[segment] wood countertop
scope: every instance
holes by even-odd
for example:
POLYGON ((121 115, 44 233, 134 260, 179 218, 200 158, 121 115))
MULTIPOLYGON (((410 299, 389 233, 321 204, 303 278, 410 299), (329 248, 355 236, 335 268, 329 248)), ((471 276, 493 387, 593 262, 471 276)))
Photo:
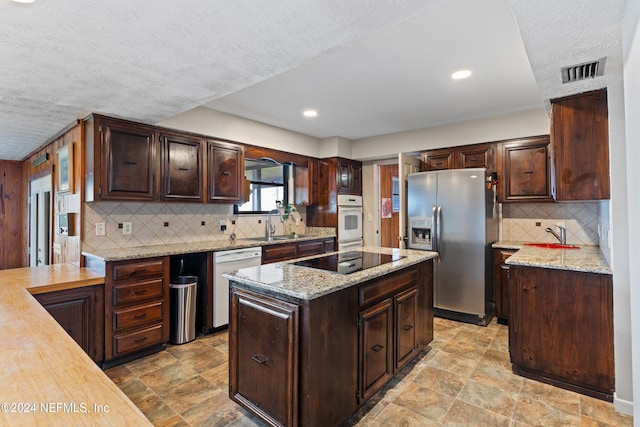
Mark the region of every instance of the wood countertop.
POLYGON ((104 277, 92 271, 67 264, 14 269, 0 271, 0 324, 2 328, 3 343, 0 347, 0 359, 2 363, 0 370, 0 426, 36 426, 65 425, 108 426, 151 425, 144 415, 104 373, 34 298, 32 294, 89 286, 104 283, 104 277))

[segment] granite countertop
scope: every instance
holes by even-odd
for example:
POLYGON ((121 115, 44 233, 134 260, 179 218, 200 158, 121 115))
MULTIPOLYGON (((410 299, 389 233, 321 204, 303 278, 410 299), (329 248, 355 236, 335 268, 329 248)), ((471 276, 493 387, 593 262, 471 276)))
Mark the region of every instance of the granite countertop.
POLYGON ((361 283, 427 260, 438 256, 435 252, 374 247, 363 247, 364 251, 387 254, 398 253, 405 258, 386 264, 345 275, 311 268, 293 265, 298 259, 286 262, 269 264, 258 267, 245 268, 233 273, 222 275, 233 281, 240 283, 244 287, 277 296, 283 295, 306 301, 361 283))
POLYGON ((114 261, 128 260, 154 257, 159 256, 176 255, 192 253, 238 249, 254 247, 319 239, 335 237, 335 233, 330 233, 326 234, 306 234, 300 237, 284 238, 268 241, 255 238, 237 239, 233 241, 228 239, 212 241, 174 244, 118 248, 90 251, 82 251, 82 255, 97 258, 107 262, 114 261))
POLYGON ((2 289, 0 297, 0 322, 3 326, 3 344, 0 348, 0 359, 2 363, 0 374, 0 402, 4 405, 0 414, 0 426, 75 425, 109 426, 120 425, 151 425, 144 415, 77 344, 35 299, 32 294, 76 288, 104 283, 104 276, 70 264, 55 264, 57 265, 0 270, 2 289), (108 413, 94 412, 94 404, 108 408, 108 413))
POLYGON ((517 249, 518 251, 509 257, 505 262, 506 264, 566 270, 604 274, 613 274, 612 270, 607 261, 601 252, 599 246, 589 245, 583 245, 576 249, 555 249, 539 248, 525 245, 526 242, 510 241, 499 241, 493 244, 493 248, 510 249, 517 249))

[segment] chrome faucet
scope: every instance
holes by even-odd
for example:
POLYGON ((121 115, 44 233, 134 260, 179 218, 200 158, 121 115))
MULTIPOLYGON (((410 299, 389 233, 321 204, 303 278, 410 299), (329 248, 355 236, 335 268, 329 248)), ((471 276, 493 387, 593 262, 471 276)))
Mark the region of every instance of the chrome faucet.
POLYGON ((551 233, 561 244, 566 245, 566 228, 561 226, 557 226, 560 232, 560 234, 556 233, 555 231, 550 228, 546 228, 545 232, 551 233))
POLYGON ((272 224, 272 213, 278 213, 280 212, 276 209, 272 209, 272 210, 268 212, 268 216, 266 224, 266 238, 272 238, 275 233, 275 225, 272 224))

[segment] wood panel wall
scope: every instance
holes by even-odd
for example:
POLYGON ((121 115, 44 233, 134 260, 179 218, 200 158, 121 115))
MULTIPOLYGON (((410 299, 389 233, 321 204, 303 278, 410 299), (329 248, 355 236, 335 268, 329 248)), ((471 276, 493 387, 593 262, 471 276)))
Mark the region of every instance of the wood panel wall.
MULTIPOLYGON (((383 247, 387 247, 396 248, 400 247, 398 238, 399 234, 399 212, 392 212, 391 218, 380 218, 380 245, 383 247)), ((398 178, 398 165, 380 165, 380 198, 392 198, 392 180, 394 177, 398 178)))
POLYGON ((83 127, 79 124, 75 124, 25 159, 22 163, 22 191, 25 196, 22 208, 22 245, 21 249, 23 266, 29 266, 29 202, 28 197, 31 180, 53 173, 53 194, 52 205, 53 209, 51 223, 53 227, 50 259, 52 264, 69 263, 80 266, 80 244, 82 233, 83 184, 82 180, 83 174, 83 127), (73 168, 74 172, 73 191, 64 193, 58 192, 57 174, 57 151, 68 144, 72 144, 73 150, 73 168), (75 213, 75 236, 61 235, 58 230, 57 213, 75 213), (37 166, 33 166, 33 160, 47 152, 49 156, 47 161, 37 166))
POLYGON ((17 161, 0 161, 0 270, 5 269, 20 267, 22 266, 22 253, 20 245, 15 242, 22 242, 22 217, 23 195, 21 182, 22 176, 21 168, 22 164, 17 161))

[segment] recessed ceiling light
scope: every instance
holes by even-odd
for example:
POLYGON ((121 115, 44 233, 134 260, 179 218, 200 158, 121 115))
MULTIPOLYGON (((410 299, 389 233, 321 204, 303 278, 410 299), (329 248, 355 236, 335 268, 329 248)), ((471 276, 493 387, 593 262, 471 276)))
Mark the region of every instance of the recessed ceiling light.
POLYGON ((461 79, 465 79, 471 76, 472 72, 469 70, 461 70, 454 72, 451 76, 452 78, 457 80, 461 79))
POLYGON ((32 3, 36 0, 12 0, 13 2, 26 4, 31 3, 32 3))
POLYGON ((303 115, 306 117, 310 117, 308 118, 316 117, 318 114, 319 113, 315 110, 308 109, 310 110, 304 110, 303 115))

